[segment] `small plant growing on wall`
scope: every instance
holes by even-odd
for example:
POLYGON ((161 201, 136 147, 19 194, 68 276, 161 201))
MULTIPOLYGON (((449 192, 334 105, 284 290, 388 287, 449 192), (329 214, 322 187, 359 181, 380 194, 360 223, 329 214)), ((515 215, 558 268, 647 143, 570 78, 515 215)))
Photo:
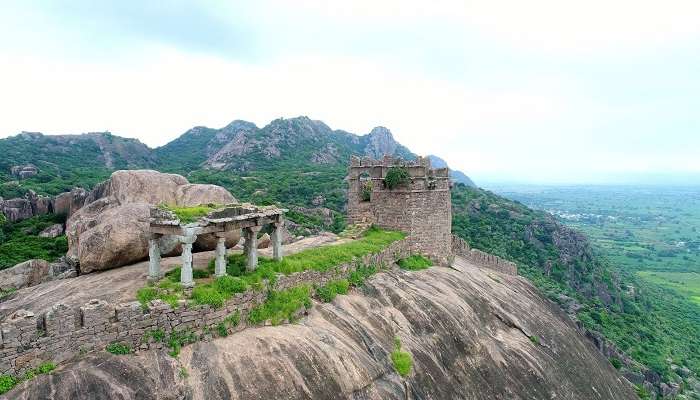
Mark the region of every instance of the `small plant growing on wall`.
POLYGON ((387 188, 391 190, 400 186, 408 183, 410 179, 410 176, 407 168, 402 166, 400 167, 390 167, 384 179, 385 184, 387 188))
POLYGON ((372 182, 370 181, 365 181, 361 183, 361 188, 360 195, 361 201, 367 202, 371 200, 371 195, 373 187, 372 182))

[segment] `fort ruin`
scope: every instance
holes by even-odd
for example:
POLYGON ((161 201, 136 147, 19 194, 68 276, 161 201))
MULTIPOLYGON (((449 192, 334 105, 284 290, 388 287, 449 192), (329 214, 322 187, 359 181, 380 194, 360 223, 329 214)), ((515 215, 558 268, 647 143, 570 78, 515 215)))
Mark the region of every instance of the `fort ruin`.
POLYGON ((402 231, 407 234, 412 253, 427 255, 436 263, 445 266, 451 264, 451 234, 452 224, 449 168, 432 169, 429 158, 418 157, 415 161, 407 161, 386 156, 382 160, 354 157, 351 160, 348 177, 348 203, 347 216, 349 224, 374 224, 383 228, 402 231), (407 179, 396 187, 390 189, 386 183, 386 178, 391 170, 401 170, 407 172, 407 179))

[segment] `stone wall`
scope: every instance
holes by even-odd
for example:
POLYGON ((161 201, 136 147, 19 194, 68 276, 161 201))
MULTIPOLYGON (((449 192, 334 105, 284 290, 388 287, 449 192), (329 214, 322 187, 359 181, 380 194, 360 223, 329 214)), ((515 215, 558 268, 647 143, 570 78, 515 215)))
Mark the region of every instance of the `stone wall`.
POLYGON ((517 275, 517 265, 512 262, 482 251, 477 249, 472 249, 467 242, 457 236, 452 235, 452 252, 454 255, 463 257, 475 265, 495 270, 502 273, 512 275, 517 275))
MULTIPOLYGON (((0 323, 0 374, 11 374, 18 375, 44 362, 61 363, 91 351, 103 350, 108 344, 115 342, 128 343, 135 351, 164 347, 163 343, 149 339, 148 332, 157 329, 162 330, 167 336, 170 332, 191 330, 199 335, 204 335, 228 316, 238 312, 240 316, 240 324, 234 329, 245 330, 248 312, 266 300, 266 292, 251 290, 237 294, 218 310, 206 305, 189 305, 183 300, 176 309, 159 300, 152 301, 145 310, 139 302, 113 304, 100 300, 93 300, 79 307, 73 307, 63 304, 56 304, 49 311, 39 315, 23 310, 18 310, 0 323)), ((285 276, 280 274, 274 286, 277 291, 302 284, 323 285, 331 280, 345 278, 358 264, 390 266, 399 259, 410 255, 410 246, 406 239, 391 244, 380 253, 368 255, 354 262, 338 266, 326 271, 306 271, 285 276)))
POLYGON ((415 161, 405 161, 387 156, 382 160, 352 158, 348 178, 348 223, 353 224, 375 224, 383 228, 402 231, 407 234, 412 252, 427 255, 440 265, 449 265, 451 261, 451 205, 449 172, 448 168, 432 169, 428 158, 419 158, 415 161), (410 177, 409 183, 393 189, 385 188, 384 179, 392 167, 405 167, 410 177), (370 200, 363 199, 363 185, 371 186, 370 200))

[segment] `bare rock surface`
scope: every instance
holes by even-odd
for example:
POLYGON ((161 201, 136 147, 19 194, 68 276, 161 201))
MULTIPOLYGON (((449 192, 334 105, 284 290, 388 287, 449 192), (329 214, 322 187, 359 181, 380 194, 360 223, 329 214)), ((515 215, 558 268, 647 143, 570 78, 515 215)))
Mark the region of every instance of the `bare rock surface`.
POLYGON ((105 353, 94 355, 22 384, 6 395, 14 399, 272 399, 509 399, 594 399, 617 400, 637 398, 630 386, 575 328, 569 319, 552 303, 540 296, 534 287, 524 279, 477 268, 459 259, 454 269, 436 267, 420 272, 394 271, 373 276, 362 291, 339 297, 331 304, 316 304, 307 317, 293 325, 253 328, 227 337, 184 347, 178 360, 167 356, 164 351, 151 351, 132 356, 115 356, 105 353), (413 370, 405 380, 395 373, 390 359, 395 337, 399 337, 405 350, 413 356, 413 370))
MULTIPOLYGON (((225 189, 216 185, 190 184, 183 176, 148 170, 126 170, 114 172, 108 180, 96 186, 94 190, 87 195, 84 206, 70 217, 66 225, 69 247, 69 255, 79 261, 82 274, 123 266, 145 259, 148 254, 148 240, 149 210, 151 206, 161 204, 180 206, 191 206, 210 203, 223 204, 235 202, 235 198, 225 189)), ((167 239, 161 241, 161 253, 167 255, 177 254, 181 250, 177 243, 167 239)), ((201 237, 195 248, 200 251, 213 250, 216 245, 216 237, 201 237)), ((226 241, 232 247, 240 236, 234 233, 226 241)))
POLYGON ((63 224, 53 224, 40 232, 37 236, 51 238, 55 238, 63 234, 64 233, 64 229, 63 224))

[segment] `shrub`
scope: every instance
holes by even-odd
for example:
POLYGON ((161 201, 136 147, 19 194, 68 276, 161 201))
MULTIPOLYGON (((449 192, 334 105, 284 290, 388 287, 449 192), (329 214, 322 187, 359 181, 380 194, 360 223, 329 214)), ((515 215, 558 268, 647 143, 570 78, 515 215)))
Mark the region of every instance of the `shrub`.
POLYGON ((48 373, 52 371, 56 368, 56 364, 49 362, 42 364, 35 368, 31 369, 25 373, 24 379, 27 380, 32 379, 38 375, 44 374, 48 373))
POLYGON ((540 344, 540 340, 538 336, 534 335, 532 336, 530 336, 529 339, 530 339, 532 343, 539 345, 540 344))
POLYGON ((355 270, 350 273, 348 279, 350 284, 355 287, 359 287, 363 286, 366 279, 377 272, 377 268, 373 265, 368 266, 362 265, 358 265, 355 270))
POLYGON ((196 286, 192 292, 192 300, 197 304, 207 304, 215 308, 219 308, 223 306, 225 299, 224 295, 218 291, 214 288, 209 286, 196 286))
POLYGON ((180 353, 181 347, 187 344, 193 343, 197 341, 197 336, 191 331, 185 331, 179 332, 173 331, 168 339, 168 346, 172 349, 168 354, 173 357, 177 357, 180 353))
POLYGON ((225 323, 224 322, 220 322, 216 327, 217 332, 220 337, 224 337, 228 336, 228 329, 225 323))
POLYGON ((226 316, 225 322, 230 323, 228 324, 232 327, 236 327, 239 325, 240 321, 240 313, 237 309, 236 312, 231 314, 227 317, 226 316))
POLYGON ((149 330, 144 334, 144 338, 146 339, 151 338, 156 342, 163 342, 165 338, 165 333, 162 329, 158 328, 158 329, 149 330))
POLYGON ((3 394, 7 392, 16 386, 20 381, 16 377, 9 375, 0 375, 0 394, 3 394))
POLYGON ((405 184, 409 182, 410 176, 407 167, 390 167, 384 179, 385 184, 387 188, 391 190, 405 184))
POLYGON ((412 358, 410 354, 401 350, 401 344, 400 340, 397 336, 395 339, 394 350, 391 354, 391 359, 394 367, 397 372, 403 377, 407 377, 411 371, 412 365, 412 358))
POLYGON ((327 285, 316 288, 316 294, 322 301, 327 303, 332 301, 339 294, 347 294, 350 285, 349 281, 345 279, 330 281, 327 285))
POLYGON ((609 360, 611 364, 615 368, 619 370, 622 366, 622 362, 617 358, 615 357, 611 357, 609 360))
POLYGON ((373 187, 372 182, 363 182, 361 185, 360 199, 364 202, 367 202, 371 200, 371 195, 373 187))
POLYGON ((131 349, 129 345, 125 343, 117 342, 107 345, 106 350, 107 351, 112 354, 119 355, 125 355, 131 353, 131 349))
POLYGON ((432 266, 433 264, 431 260, 421 255, 413 255, 407 258, 402 259, 397 262, 400 268, 402 269, 414 271, 426 269, 432 266))
POLYGON ((303 285, 280 291, 270 291, 268 297, 264 303, 252 309, 249 314, 248 318, 251 323, 256 324, 269 320, 274 326, 286 320, 290 321, 294 321, 294 314, 303 307, 307 308, 311 308, 310 289, 309 285, 303 285))

